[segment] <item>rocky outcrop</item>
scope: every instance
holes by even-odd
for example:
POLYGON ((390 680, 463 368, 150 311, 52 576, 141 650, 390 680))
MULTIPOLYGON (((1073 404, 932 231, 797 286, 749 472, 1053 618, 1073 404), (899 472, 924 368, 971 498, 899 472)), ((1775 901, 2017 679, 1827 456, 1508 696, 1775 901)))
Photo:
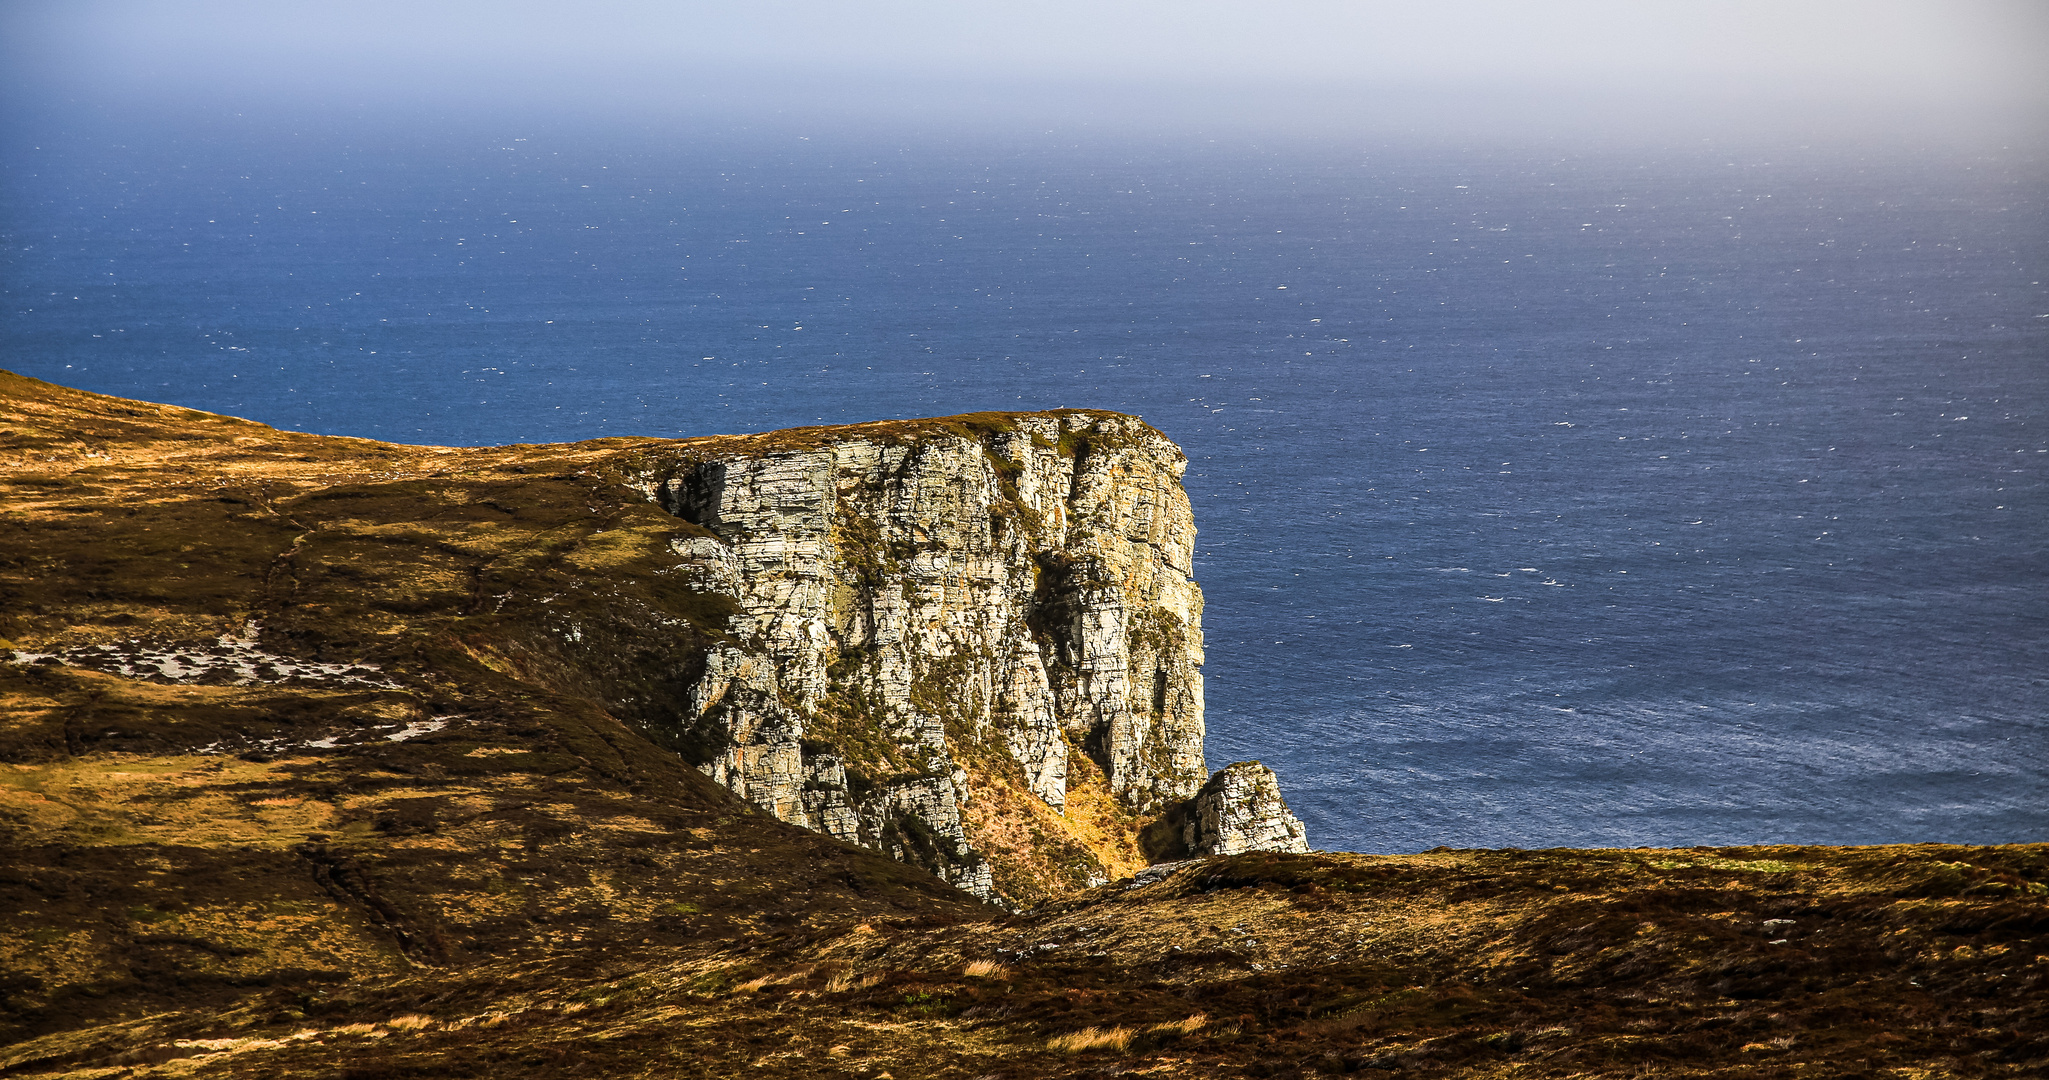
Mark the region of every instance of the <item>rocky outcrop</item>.
MULTIPOLYGON (((674 741, 697 749, 701 770, 777 817, 888 852, 987 897, 997 889, 963 811, 991 785, 1016 784, 1054 814, 1066 811, 1079 769, 1133 820, 1189 799, 1203 783, 1202 598, 1190 568, 1195 528, 1180 480, 1187 460, 1173 443, 1132 416, 1065 410, 1047 414, 997 414, 719 438, 642 456, 636 483, 650 499, 704 531, 671 544, 688 587, 729 597, 738 605, 725 638, 709 651, 674 741)), ((1058 858, 1077 885, 1108 880, 1104 854, 1070 844, 1058 858)))
POLYGON ((1213 775, 1196 796, 1183 834, 1187 849, 1195 855, 1231 855, 1249 851, 1300 853, 1309 851, 1304 824, 1287 808, 1274 772, 1259 762, 1250 761, 1231 764, 1213 775))

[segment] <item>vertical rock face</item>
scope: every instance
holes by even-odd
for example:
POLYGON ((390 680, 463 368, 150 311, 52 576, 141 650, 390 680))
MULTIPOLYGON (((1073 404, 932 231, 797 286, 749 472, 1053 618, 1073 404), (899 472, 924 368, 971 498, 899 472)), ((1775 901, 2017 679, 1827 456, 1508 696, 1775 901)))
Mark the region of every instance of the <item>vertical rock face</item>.
POLYGON ((1231 764, 1213 775, 1195 797, 1183 837, 1188 848, 1194 855, 1230 855, 1249 851, 1308 852, 1304 824, 1290 812, 1281 795, 1275 773, 1256 760, 1231 764))
POLYGON ((1106 804, 1130 821, 1192 796, 1204 783, 1201 594, 1190 572, 1195 527, 1180 481, 1187 459, 1173 443, 1132 416, 1066 410, 816 429, 681 444, 675 457, 645 460, 639 486, 671 512, 706 531, 674 543, 682 585, 737 601, 728 637, 710 650, 675 738, 709 775, 775 816, 885 851, 987 897, 998 891, 985 848, 1007 845, 1075 885, 1108 879, 1106 847, 1076 839, 1046 841, 1081 790, 1107 790, 1106 804), (997 788, 1028 792, 1044 809, 964 812, 997 788))

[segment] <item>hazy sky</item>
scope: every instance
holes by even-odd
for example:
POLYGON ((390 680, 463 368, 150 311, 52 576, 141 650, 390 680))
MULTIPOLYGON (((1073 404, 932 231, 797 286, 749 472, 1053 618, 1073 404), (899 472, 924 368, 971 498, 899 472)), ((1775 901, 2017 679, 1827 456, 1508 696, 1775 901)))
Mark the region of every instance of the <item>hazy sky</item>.
POLYGON ((944 118, 963 123, 1313 125, 1422 122, 1813 129, 1969 126, 2024 138, 2049 116, 2049 5, 2035 0, 1786 0, 1397 3, 1324 0, 985 3, 972 0, 885 2, 365 2, 16 0, 2 17, 15 84, 104 99, 149 102, 532 108, 640 112, 740 109, 800 123, 851 116, 944 118))

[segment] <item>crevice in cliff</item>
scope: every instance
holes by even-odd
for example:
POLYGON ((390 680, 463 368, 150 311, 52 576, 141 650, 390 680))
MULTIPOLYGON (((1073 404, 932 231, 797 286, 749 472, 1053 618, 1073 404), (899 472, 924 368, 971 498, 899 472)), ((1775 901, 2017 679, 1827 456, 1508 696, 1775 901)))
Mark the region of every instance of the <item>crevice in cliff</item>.
POLYGON ((1047 653, 1045 661, 1049 670, 1057 666, 1071 672, 1077 667, 1074 629, 1080 615, 1079 590, 1073 580, 1075 569, 1072 558, 1063 551, 1042 551, 1031 554, 1034 562, 1033 589, 1025 614, 1025 621, 1034 641, 1047 653))

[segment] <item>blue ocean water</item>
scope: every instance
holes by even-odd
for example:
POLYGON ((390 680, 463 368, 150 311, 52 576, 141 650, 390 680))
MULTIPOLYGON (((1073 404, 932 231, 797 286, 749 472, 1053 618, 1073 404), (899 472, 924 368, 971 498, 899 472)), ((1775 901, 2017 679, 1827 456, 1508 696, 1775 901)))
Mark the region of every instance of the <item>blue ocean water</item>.
POLYGON ((1636 156, 1508 146, 985 143, 650 131, 144 125, 106 119, 9 131, 0 180, 5 367, 72 386, 231 413, 303 430, 461 445, 721 432, 977 410, 1088 406, 1140 413, 1188 449, 1207 609, 1211 765, 1255 756, 1276 767, 1318 847, 1374 851, 1454 847, 2049 839, 2049 168, 2027 155, 1691 150, 1636 156))

